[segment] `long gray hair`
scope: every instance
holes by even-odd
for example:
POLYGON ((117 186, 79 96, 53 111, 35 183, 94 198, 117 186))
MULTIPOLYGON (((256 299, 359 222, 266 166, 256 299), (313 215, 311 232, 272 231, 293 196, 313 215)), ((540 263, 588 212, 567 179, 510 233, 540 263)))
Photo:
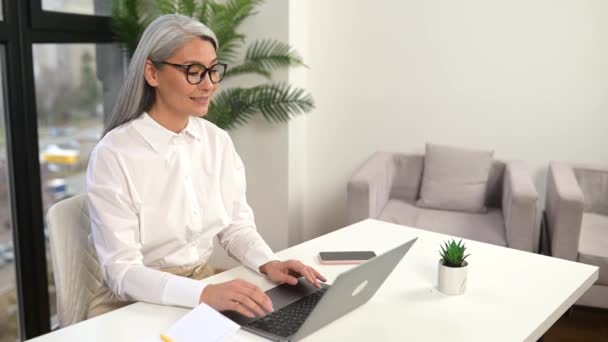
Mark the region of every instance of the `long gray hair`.
MULTIPOLYGON (((161 16, 152 21, 145 30, 133 55, 128 68, 128 73, 115 102, 111 116, 104 130, 103 135, 107 134, 111 130, 138 117, 145 111, 149 110, 155 100, 155 89, 148 84, 144 76, 145 63, 149 59, 154 62, 167 60, 176 51, 197 37, 211 42, 217 51, 219 45, 215 34, 205 25, 187 16, 172 14, 161 16)), ((158 68, 163 66, 155 64, 158 68)))

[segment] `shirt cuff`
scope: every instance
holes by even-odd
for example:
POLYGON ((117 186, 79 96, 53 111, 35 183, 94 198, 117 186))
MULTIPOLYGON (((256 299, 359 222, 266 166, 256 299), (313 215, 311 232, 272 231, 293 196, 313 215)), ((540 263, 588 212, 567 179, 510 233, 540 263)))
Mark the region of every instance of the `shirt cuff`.
POLYGON ((245 266, 253 270, 258 274, 262 274, 259 269, 259 267, 271 261, 279 260, 272 250, 264 243, 262 247, 259 245, 251 249, 245 254, 245 258, 241 261, 245 266))
POLYGON ((163 293, 163 304, 193 308, 199 305, 200 296, 207 283, 202 281, 174 275, 170 274, 163 293))

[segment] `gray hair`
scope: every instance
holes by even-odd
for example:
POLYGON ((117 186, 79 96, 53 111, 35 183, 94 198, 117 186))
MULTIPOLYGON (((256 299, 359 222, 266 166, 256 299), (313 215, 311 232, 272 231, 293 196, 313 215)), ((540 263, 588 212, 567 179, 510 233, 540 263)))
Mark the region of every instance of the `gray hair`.
POLYGON ((212 30, 198 21, 183 15, 170 14, 161 16, 152 21, 145 30, 134 53, 130 62, 126 78, 117 97, 111 116, 104 130, 103 135, 107 134, 111 130, 138 117, 145 111, 149 110, 155 100, 155 90, 146 81, 144 75, 145 64, 148 59, 155 61, 163 61, 169 58, 176 51, 195 38, 200 38, 210 41, 217 51, 219 45, 216 37, 212 30))

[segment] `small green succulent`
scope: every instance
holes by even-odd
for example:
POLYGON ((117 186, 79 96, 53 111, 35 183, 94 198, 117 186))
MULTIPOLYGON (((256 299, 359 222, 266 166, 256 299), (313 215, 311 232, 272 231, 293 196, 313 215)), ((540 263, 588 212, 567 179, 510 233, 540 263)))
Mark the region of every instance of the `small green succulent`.
POLYGON ((465 255, 466 246, 462 243, 462 239, 458 243, 453 239, 449 241, 445 241, 443 246, 441 246, 440 256, 442 257, 443 263, 445 266, 452 267, 461 267, 465 266, 465 260, 470 254, 465 255))

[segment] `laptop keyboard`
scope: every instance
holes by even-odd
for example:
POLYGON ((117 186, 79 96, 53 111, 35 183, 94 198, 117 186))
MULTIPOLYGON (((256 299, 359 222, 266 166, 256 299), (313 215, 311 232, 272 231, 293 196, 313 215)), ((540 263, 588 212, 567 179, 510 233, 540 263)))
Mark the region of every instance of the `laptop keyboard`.
POLYGON ((279 336, 286 337, 290 336, 296 332, 301 326, 328 289, 327 287, 318 290, 272 313, 258 319, 247 325, 279 336))

